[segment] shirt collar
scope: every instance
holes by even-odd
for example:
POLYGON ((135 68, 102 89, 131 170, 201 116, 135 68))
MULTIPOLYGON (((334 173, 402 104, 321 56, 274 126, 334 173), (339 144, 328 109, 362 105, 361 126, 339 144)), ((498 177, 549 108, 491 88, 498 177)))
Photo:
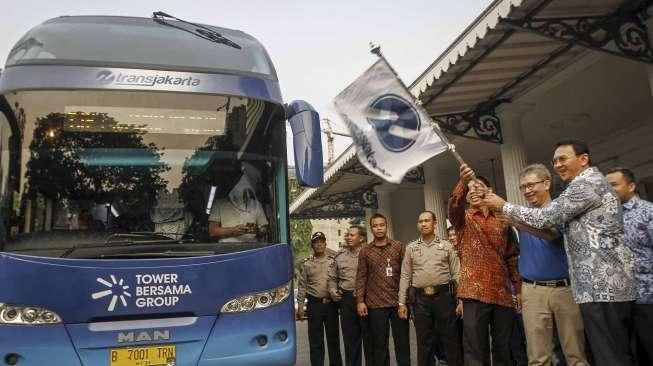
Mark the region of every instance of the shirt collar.
POLYGON ((570 184, 575 181, 579 179, 585 179, 589 176, 594 175, 597 171, 598 173, 598 168, 590 166, 591 167, 589 167, 583 171, 578 175, 572 179, 569 183, 570 184))
MULTIPOLYGON (((485 216, 482 209, 473 207, 470 207, 468 210, 472 216, 479 215, 485 217, 485 216)), ((489 213, 487 217, 493 217, 495 216, 493 211, 489 209, 489 213)))
POLYGON ((423 245, 429 246, 440 242, 440 240, 437 236, 437 235, 429 242, 428 243, 424 241, 422 237, 420 236, 418 239, 418 244, 423 245))
POLYGON ((348 248, 346 249, 348 253, 356 255, 358 255, 358 254, 362 248, 362 245, 359 245, 357 248, 352 250, 353 249, 348 248))
POLYGON ((368 243, 368 246, 373 247, 384 248, 394 243, 394 240, 388 238, 385 245, 381 246, 379 246, 375 244, 375 241, 368 243))
POLYGON ((595 173, 599 170, 595 167, 589 166, 591 167, 589 167, 583 171, 575 178, 574 179, 581 177, 586 177, 595 173))
POLYGON ((622 205, 625 210, 630 210, 635 208, 638 206, 641 199, 640 198, 638 195, 636 195, 622 205))

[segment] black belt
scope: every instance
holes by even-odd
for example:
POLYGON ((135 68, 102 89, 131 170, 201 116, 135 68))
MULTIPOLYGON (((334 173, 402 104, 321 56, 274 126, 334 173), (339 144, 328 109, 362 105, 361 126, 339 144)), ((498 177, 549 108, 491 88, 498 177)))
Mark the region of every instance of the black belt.
POLYGON ((310 302, 316 302, 320 303, 325 304, 331 303, 332 301, 330 297, 326 297, 322 298, 313 296, 311 295, 307 295, 307 300, 310 302))
POLYGON ((557 280, 539 281, 535 281, 527 279, 522 277, 521 280, 526 283, 532 284, 537 286, 556 287, 566 287, 570 286, 570 281, 568 278, 557 280))
POLYGON ((348 290, 340 289, 340 291, 343 297, 345 296, 349 296, 356 297, 355 294, 356 293, 352 290, 348 290))
POLYGON ((421 288, 415 288, 417 294, 427 296, 433 296, 439 294, 439 293, 449 291, 449 287, 450 285, 451 284, 448 283, 439 285, 432 286, 428 286, 421 288))

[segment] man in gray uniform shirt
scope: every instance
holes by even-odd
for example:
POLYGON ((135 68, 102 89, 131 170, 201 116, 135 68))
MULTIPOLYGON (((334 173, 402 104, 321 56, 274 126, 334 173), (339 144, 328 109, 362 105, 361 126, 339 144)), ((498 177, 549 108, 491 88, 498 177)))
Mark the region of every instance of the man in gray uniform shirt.
POLYGON ((328 285, 330 296, 334 301, 339 302, 341 326, 345 351, 345 365, 350 366, 362 366, 362 350, 361 343, 364 343, 366 364, 372 364, 369 335, 365 318, 361 318, 357 312, 357 304, 355 296, 355 285, 358 262, 358 255, 365 241, 366 230, 359 226, 351 226, 345 234, 346 247, 335 256, 333 264, 329 269, 329 280, 328 285))
POLYGON ((302 320, 304 313, 303 305, 305 297, 308 301, 307 307, 308 315, 308 330, 311 366, 323 366, 325 357, 324 338, 324 330, 326 334, 330 366, 341 366, 342 362, 340 350, 340 341, 338 321, 338 310, 337 306, 330 297, 328 290, 328 270, 333 264, 333 258, 326 256, 326 238, 323 232, 315 232, 310 239, 314 255, 306 259, 302 264, 298 284, 297 304, 298 302, 297 318, 302 320))
POLYGON ((448 364, 454 366, 462 366, 462 343, 460 331, 456 321, 456 301, 453 289, 458 279, 460 268, 459 259, 451 243, 444 239, 438 238, 435 233, 435 225, 437 221, 434 213, 430 211, 424 211, 418 216, 417 227, 420 233, 420 237, 408 244, 401 268, 401 275, 399 291, 399 316, 404 319, 408 319, 407 298, 407 291, 411 285, 415 289, 414 312, 414 323, 417 337, 418 361, 418 366, 430 366, 433 362, 437 334, 442 335, 446 355, 448 364))

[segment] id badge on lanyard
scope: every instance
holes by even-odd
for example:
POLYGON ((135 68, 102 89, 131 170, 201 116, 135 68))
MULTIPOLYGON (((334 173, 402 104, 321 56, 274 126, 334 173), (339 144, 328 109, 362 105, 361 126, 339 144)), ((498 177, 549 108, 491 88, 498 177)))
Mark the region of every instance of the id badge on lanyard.
POLYGON ((393 276, 393 272, 392 268, 390 264, 390 260, 388 257, 387 261, 386 272, 386 277, 391 277, 393 276))

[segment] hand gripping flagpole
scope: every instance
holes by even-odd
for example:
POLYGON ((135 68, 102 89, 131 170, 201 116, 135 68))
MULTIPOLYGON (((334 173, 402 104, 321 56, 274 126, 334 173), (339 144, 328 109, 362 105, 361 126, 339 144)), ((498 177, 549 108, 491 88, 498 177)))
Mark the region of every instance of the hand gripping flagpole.
MULTIPOLYGON (((413 100, 413 104, 418 108, 423 115, 428 117, 434 131, 440 138, 441 140, 445 142, 448 147, 448 149, 460 165, 466 165, 465 161, 457 151, 455 145, 448 142, 448 140, 437 124, 431 119, 428 113, 421 104, 416 100, 411 92, 401 79, 397 73, 384 56, 381 51, 381 47, 370 42, 370 52, 378 56, 387 66, 390 69, 406 92, 413 100)), ((474 175, 471 180, 477 181, 476 176, 474 175)))

